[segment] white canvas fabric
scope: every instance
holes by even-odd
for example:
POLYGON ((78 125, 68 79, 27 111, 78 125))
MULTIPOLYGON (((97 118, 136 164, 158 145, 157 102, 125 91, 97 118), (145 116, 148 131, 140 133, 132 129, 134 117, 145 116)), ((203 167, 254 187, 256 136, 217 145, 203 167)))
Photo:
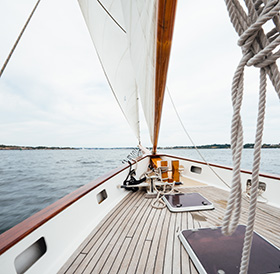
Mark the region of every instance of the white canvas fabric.
POLYGON ((125 26, 121 2, 113 0, 78 0, 89 31, 97 52, 105 74, 112 90, 127 120, 139 141, 140 141, 139 125, 138 96, 134 72, 131 61, 131 56, 128 45, 129 45, 127 38, 128 37, 125 26))
POLYGON ((149 129, 152 144, 154 140, 154 130, 155 96, 156 51, 157 8, 157 0, 135 0, 129 1, 125 0, 121 0, 123 8, 124 18, 128 36, 131 59, 135 74, 137 84, 146 121, 149 129))

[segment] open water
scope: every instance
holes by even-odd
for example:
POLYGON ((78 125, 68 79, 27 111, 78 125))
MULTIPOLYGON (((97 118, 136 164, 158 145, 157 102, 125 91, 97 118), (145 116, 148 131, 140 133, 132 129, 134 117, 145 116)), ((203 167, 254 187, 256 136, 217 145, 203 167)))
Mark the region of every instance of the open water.
MULTIPOLYGON (((0 150, 0 234, 30 216, 83 185, 93 180, 115 168, 122 165, 122 161, 132 151, 127 149, 104 149, 100 150, 21 150, 9 151, 0 150)), ((262 158, 261 171, 267 173, 280 175, 280 149, 262 149, 262 158)), ((231 151, 228 149, 202 149, 201 152, 208 162, 213 163, 231 166, 231 151)), ((201 161, 200 157, 195 150, 184 150, 186 149, 174 150, 171 149, 167 150, 160 150, 160 152, 176 155, 201 161)), ((251 164, 253 157, 253 150, 248 149, 243 151, 243 159, 242 168, 251 170, 251 164)))

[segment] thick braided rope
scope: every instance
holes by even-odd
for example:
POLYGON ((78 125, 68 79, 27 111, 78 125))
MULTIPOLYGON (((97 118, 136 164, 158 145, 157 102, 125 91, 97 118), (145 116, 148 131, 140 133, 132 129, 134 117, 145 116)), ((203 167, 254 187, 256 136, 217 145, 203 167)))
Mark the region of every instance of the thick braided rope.
POLYGON ((232 89, 233 116, 232 120, 231 139, 233 167, 232 187, 223 223, 222 232, 227 235, 231 235, 235 230, 238 224, 241 212, 241 187, 240 170, 241 156, 243 145, 243 133, 241 115, 240 115, 243 93, 243 82, 245 65, 250 66, 260 67, 260 88, 258 118, 255 141, 253 169, 252 170, 252 186, 250 194, 251 199, 250 203, 248 219, 242 254, 240 269, 240 273, 247 273, 248 269, 256 210, 259 180, 259 172, 261 149, 264 122, 266 89, 266 74, 268 74, 277 93, 280 99, 280 76, 276 62, 280 55, 280 50, 274 53, 271 52, 279 45, 280 41, 279 31, 280 29, 280 21, 279 16, 280 4, 279 0, 260 1, 244 0, 248 10, 248 16, 240 4, 238 0, 225 0, 231 21, 233 25, 240 37, 238 44, 242 48, 243 56, 238 66, 233 79, 232 89), (261 25, 272 19, 275 25, 274 29, 265 35, 261 25))
POLYGON ((258 192, 259 180, 259 171, 261 155, 261 149, 263 132, 264 124, 265 111, 266 95, 266 74, 264 69, 260 69, 260 84, 259 105, 258 114, 256 135, 255 137, 254 158, 252 173, 252 187, 250 195, 251 201, 250 199, 249 214, 247 224, 246 232, 243 247, 242 256, 240 269, 240 273, 247 273, 249 262, 252 240, 253 236, 253 232, 255 220, 257 203, 258 192))
POLYGON ((238 224, 241 208, 241 182, 240 171, 241 157, 243 145, 243 131, 241 118, 240 114, 243 94, 243 86, 244 68, 250 56, 244 56, 238 66, 233 79, 232 88, 232 95, 233 109, 234 111, 232 120, 231 137, 232 156, 233 166, 233 174, 231 190, 230 196, 228 200, 227 209, 225 214, 223 223, 222 232, 227 235, 231 235, 235 230, 238 224))
MULTIPOLYGON (((259 29, 255 29, 255 33, 249 38, 247 34, 247 40, 244 34, 241 41, 246 40, 245 44, 242 44, 239 40, 238 44, 242 47, 243 54, 247 54, 249 48, 254 55, 260 52, 264 48, 273 40, 279 37, 280 25, 279 20, 279 0, 274 0, 268 1, 269 6, 265 10, 269 13, 264 15, 264 9, 260 5, 261 1, 257 1, 258 3, 253 4, 251 0, 245 0, 247 6, 249 10, 249 15, 247 15, 238 0, 225 0, 229 15, 231 21, 235 29, 240 37, 250 26, 250 25, 256 21, 258 17, 260 12, 261 12, 260 16, 265 17, 259 21, 263 23, 267 22, 271 16, 275 16, 272 19, 276 26, 273 30, 265 35, 260 25, 258 23, 259 29), (255 39, 256 35, 258 35, 258 39, 255 39), (260 10, 256 10, 257 7, 260 10), (276 3, 276 5, 272 5, 276 3)), ((280 74, 277 66, 275 62, 268 65, 269 64, 264 64, 266 67, 266 71, 269 76, 276 91, 280 99, 280 74)), ((264 54, 260 55, 264 60, 268 58, 268 56, 264 54)), ((247 30, 246 34, 250 33, 247 30)), ((257 25, 255 23, 254 27, 257 25)))

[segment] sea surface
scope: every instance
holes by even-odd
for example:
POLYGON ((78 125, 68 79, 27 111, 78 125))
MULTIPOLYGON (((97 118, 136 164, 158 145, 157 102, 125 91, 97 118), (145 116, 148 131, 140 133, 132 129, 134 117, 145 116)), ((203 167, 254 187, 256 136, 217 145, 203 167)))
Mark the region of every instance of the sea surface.
MULTIPOLYGON (((0 150, 0 234, 42 209, 71 192, 115 168, 122 165, 122 161, 130 154, 131 149, 112 149, 88 150, 0 150)), ((262 149, 262 155, 261 172, 272 174, 280 175, 280 149, 262 149)), ((230 166, 232 165, 231 158, 231 151, 228 149, 204 149, 200 151, 208 162, 230 166)), ((159 152, 186 157, 191 159, 202 160, 194 149, 168 149, 159 151, 159 152)), ((247 149, 243 151, 243 156, 242 169, 252 170, 251 164, 253 157, 253 149, 247 149)))

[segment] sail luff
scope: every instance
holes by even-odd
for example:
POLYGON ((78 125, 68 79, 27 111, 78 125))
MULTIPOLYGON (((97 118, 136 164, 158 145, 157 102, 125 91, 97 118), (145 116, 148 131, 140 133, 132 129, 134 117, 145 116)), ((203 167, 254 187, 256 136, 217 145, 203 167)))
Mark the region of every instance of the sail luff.
POLYGON ((162 110, 164 95, 166 84, 168 67, 170 55, 172 40, 175 18, 177 0, 159 0, 158 7, 157 37, 156 60, 156 69, 155 92, 155 110, 154 123, 153 146, 153 152, 155 155, 157 148, 158 140, 162 110))
POLYGON ((144 115, 149 131, 151 142, 152 144, 153 142, 154 125, 155 87, 156 41, 157 33, 156 34, 157 24, 157 12, 158 0, 132 0, 134 1, 121 0, 123 8, 123 11, 128 38, 131 61, 133 66, 138 91, 144 115))

